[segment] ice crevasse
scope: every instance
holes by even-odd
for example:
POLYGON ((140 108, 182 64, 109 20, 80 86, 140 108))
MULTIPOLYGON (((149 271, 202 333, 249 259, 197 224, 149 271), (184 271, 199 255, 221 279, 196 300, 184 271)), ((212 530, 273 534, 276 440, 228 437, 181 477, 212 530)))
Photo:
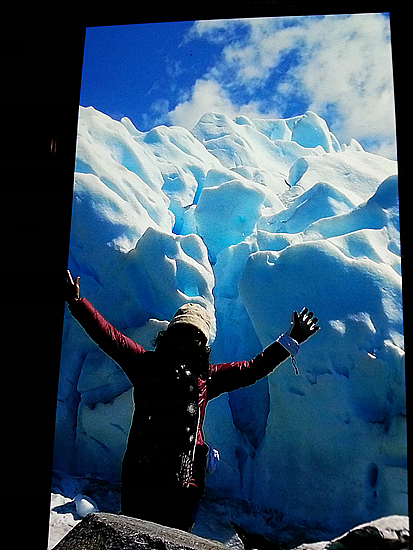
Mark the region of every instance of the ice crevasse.
MULTIPOLYGON (((232 119, 217 113, 205 113, 191 132, 183 128, 160 126, 144 133, 136 129, 128 118, 118 122, 91 107, 80 107, 68 269, 81 278, 81 291, 114 326, 148 348, 179 306, 191 300, 205 305, 213 318, 212 362, 250 359, 289 327, 292 311, 306 305, 317 313, 322 330, 303 345, 297 358, 300 374, 296 376, 288 359, 268 377, 253 386, 224 396, 209 403, 205 427, 206 440, 219 449, 222 460, 215 474, 207 478, 208 487, 231 500, 246 502, 264 517, 304 523, 344 529, 384 515, 407 514, 406 415, 397 162, 364 151, 354 139, 348 145, 340 144, 323 119, 313 112, 289 119, 232 119)), ((132 414, 132 387, 122 371, 92 343, 67 310, 65 315, 57 407, 54 468, 75 475, 88 475, 118 482, 132 414)))

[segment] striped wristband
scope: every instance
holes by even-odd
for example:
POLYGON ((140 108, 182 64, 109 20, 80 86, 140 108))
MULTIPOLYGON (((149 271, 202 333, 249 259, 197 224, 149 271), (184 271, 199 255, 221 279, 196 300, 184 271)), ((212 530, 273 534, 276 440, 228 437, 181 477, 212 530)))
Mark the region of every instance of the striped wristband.
POLYGON ((276 341, 280 344, 288 351, 290 355, 294 357, 298 352, 300 348, 300 344, 297 342, 287 334, 282 334, 284 335, 279 336, 277 340, 276 341))

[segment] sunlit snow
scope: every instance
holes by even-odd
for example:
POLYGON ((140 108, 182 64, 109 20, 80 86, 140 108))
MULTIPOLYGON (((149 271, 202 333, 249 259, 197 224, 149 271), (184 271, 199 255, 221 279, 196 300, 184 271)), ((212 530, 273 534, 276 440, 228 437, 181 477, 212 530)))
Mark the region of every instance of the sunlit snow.
MULTIPOLYGON (((286 120, 251 120, 244 116, 233 120, 217 112, 205 114, 191 132, 183 128, 161 126, 142 134, 126 118, 119 122, 91 108, 80 108, 69 263, 73 276, 80 276, 81 291, 111 323, 147 348, 181 304, 194 300, 206 306, 214 318, 211 362, 250 359, 289 327, 292 311, 305 306, 316 312, 322 330, 303 345, 297 358, 300 375, 296 376, 289 360, 257 385, 221 397, 208 405, 205 427, 206 440, 218 449, 222 459, 216 472, 207 478, 207 487, 232 501, 253 506, 257 517, 273 519, 256 521, 263 534, 273 520, 343 529, 384 515, 407 514, 406 420, 397 171, 397 162, 365 152, 353 139, 349 145, 339 144, 324 120, 311 112, 286 120)), ((57 408, 54 467, 61 472, 119 483, 121 464, 132 416, 132 389, 121 369, 101 352, 66 311, 57 408)))

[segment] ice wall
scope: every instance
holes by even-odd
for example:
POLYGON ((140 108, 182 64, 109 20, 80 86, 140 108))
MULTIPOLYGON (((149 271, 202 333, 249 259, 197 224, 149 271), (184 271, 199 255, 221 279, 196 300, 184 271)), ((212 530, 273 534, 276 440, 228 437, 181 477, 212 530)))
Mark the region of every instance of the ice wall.
MULTIPOLYGON (((343 528, 384 515, 407 514, 406 425, 397 168, 396 162, 367 153, 356 141, 341 146, 323 119, 311 112, 287 120, 235 118, 215 113, 204 114, 192 132, 179 127, 157 127, 146 133, 139 132, 127 118, 118 122, 92 108, 80 108, 69 266, 74 276, 80 275, 82 292, 112 324, 149 349, 155 336, 183 302, 198 301, 208 308, 213 318, 212 362, 251 358, 288 328, 292 311, 305 305, 317 312, 322 330, 302 347, 298 356, 300 375, 296 376, 288 360, 266 379, 249 388, 220 397, 208 405, 205 433, 208 441, 219 449, 222 461, 207 485, 229 498, 243 499, 271 518, 343 528)), ((132 412, 132 388, 121 370, 96 347, 66 311, 56 420, 55 467, 76 475, 89 474, 113 481, 118 480, 132 412)))

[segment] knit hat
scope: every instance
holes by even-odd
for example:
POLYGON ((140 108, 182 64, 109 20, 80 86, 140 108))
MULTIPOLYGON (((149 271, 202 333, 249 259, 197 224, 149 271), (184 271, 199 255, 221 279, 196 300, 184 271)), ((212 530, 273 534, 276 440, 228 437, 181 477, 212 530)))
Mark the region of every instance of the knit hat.
POLYGON ((192 303, 182 305, 175 314, 168 326, 168 328, 178 324, 188 324, 194 326, 203 333, 208 341, 210 333, 211 321, 210 317, 206 309, 199 304, 192 303))

